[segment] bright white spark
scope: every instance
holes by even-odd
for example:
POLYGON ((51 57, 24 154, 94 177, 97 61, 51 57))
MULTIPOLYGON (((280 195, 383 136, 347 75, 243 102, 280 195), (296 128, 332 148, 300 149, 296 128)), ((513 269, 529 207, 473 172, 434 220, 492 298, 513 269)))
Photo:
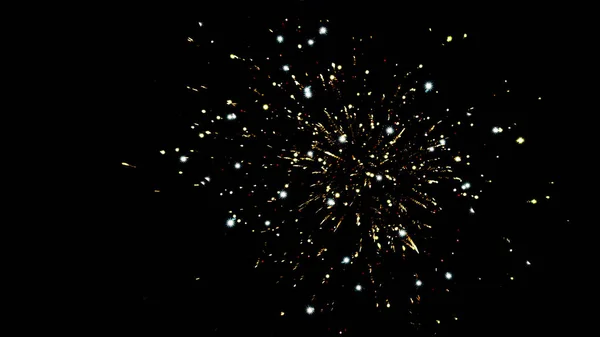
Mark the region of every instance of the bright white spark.
POLYGON ((464 190, 466 190, 470 188, 471 187, 470 183, 469 184, 468 182, 464 184, 460 187, 464 190))
POLYGON ((309 305, 306 309, 306 313, 310 315, 314 313, 315 310, 314 307, 310 306, 309 305))
POLYGON ((470 208, 469 212, 472 214, 476 213, 475 212, 473 208, 470 208))
POLYGON ((240 169, 241 168, 241 164, 239 163, 235 163, 234 167, 236 168, 234 169, 240 169))
POLYGON ((407 234, 406 230, 402 229, 398 231, 400 232, 399 233, 400 237, 405 237, 407 234))
POLYGON ((381 181, 383 177, 381 176, 383 175, 376 175, 376 179, 377 181, 381 181))
POLYGON ((394 133, 394 131, 393 127, 390 126, 386 128, 386 132, 389 136, 390 135, 394 133))
POLYGON ((309 86, 304 89, 304 96, 307 98, 311 98, 312 96, 312 94, 311 87, 309 86))
POLYGON ((232 114, 228 114, 227 117, 228 120, 235 120, 237 118, 235 114, 231 113, 232 114))
POLYGON ((346 143, 347 141, 347 137, 344 135, 343 135, 338 138, 338 139, 340 143, 346 143))
POLYGON ((282 198, 283 199, 287 197, 287 192, 285 191, 280 191, 279 195, 281 199, 282 198))
POLYGON ((283 36, 279 35, 278 37, 277 35, 277 42, 282 43, 284 39, 283 36))
POLYGON ((426 82, 425 85, 426 92, 430 91, 433 87, 433 86, 432 82, 426 82))
POLYGON ((327 34, 327 28, 325 27, 320 27, 319 32, 319 34, 323 35, 327 34))
POLYGON ((452 274, 450 272, 446 272, 445 276, 447 280, 448 278, 448 280, 452 279, 452 274))
POLYGON ((441 139, 440 142, 441 145, 446 145, 446 140, 445 139, 441 139))
POLYGON ((418 280, 415 282, 416 286, 421 286, 422 285, 422 281, 420 280, 418 280))
POLYGON ((188 158, 189 157, 183 156, 180 157, 180 162, 184 163, 187 162, 188 158))
POLYGON ((199 26, 202 27, 203 25, 203 23, 202 22, 198 22, 199 26))
POLYGON ((312 46, 314 44, 314 40, 312 39, 310 39, 307 41, 308 45, 312 46))
POLYGON ((432 152, 434 152, 435 148, 434 150, 434 147, 429 147, 429 151, 432 152))
POLYGON ((350 258, 348 257, 344 257, 342 261, 343 264, 348 264, 350 262, 350 258))
POLYGON ((334 199, 330 198, 327 200, 327 205, 330 206, 334 206, 335 204, 335 203, 334 199))
POLYGON ((356 284, 355 290, 357 291, 361 291, 362 289, 362 287, 359 283, 357 286, 356 284))
POLYGON ((492 130, 493 133, 496 134, 501 132, 501 128, 497 127, 494 127, 492 130))
POLYGON ((267 221, 266 220, 264 224, 266 225, 264 226, 270 226, 271 222, 268 220, 267 221))
POLYGON ((308 150, 307 155, 312 158, 314 154, 313 151, 309 151, 308 150))
POLYGON ((284 65, 283 68, 283 70, 287 72, 288 70, 289 72, 289 68, 290 69, 288 65, 284 65))
POLYGON ((228 219, 226 225, 231 228, 232 227, 235 225, 235 220, 233 219, 228 219))
POLYGON ((523 144, 525 140, 523 137, 520 137, 515 141, 519 144, 523 144))

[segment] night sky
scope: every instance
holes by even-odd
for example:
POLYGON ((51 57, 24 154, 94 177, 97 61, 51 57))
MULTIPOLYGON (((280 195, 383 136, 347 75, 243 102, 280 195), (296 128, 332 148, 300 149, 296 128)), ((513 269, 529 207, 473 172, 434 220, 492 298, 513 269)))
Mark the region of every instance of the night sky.
MULTIPOLYGON (((564 80, 558 78, 570 63, 556 53, 569 48, 556 20, 559 10, 543 13, 492 8, 469 13, 455 8, 430 14, 426 9, 388 8, 384 5, 349 8, 294 1, 285 6, 219 4, 211 9, 195 6, 175 20, 149 20, 138 28, 134 44, 141 71, 133 92, 136 104, 119 119, 119 182, 123 223, 135 228, 137 257, 132 268, 140 275, 132 297, 141 296, 139 334, 222 336, 258 335, 267 336, 428 336, 544 334, 566 324, 564 282, 570 282, 564 252, 572 242, 558 233, 573 231, 572 164, 570 147, 572 130, 564 80), (318 121, 319 106, 336 113, 340 105, 358 101, 350 75, 371 71, 364 91, 384 91, 408 80, 415 84, 414 104, 408 108, 447 121, 448 144, 457 173, 473 184, 467 196, 446 193, 442 183, 426 188, 445 210, 432 215, 409 207, 410 224, 432 223, 433 227, 426 235, 414 231, 414 239, 421 252, 367 250, 347 267, 340 262, 355 235, 367 229, 372 213, 357 207, 350 212, 363 212, 360 228, 348 219, 337 237, 315 230, 325 214, 309 207, 302 211, 303 220, 294 224, 296 205, 306 199, 308 184, 287 190, 290 196, 265 203, 288 180, 294 183, 306 179, 301 175, 287 176, 287 163, 269 145, 303 151, 311 138, 275 118, 264 122, 256 117, 290 108, 290 92, 312 112, 308 120, 318 121), (322 240, 332 258, 331 283, 311 282, 324 274, 321 264, 301 263, 295 272, 270 261, 254 267, 265 255, 262 249, 276 240, 271 233, 260 234, 268 217, 275 222, 283 221, 281 242, 274 244, 275 251, 293 251, 301 238, 290 233, 314 231, 313 240, 322 240), (303 90, 293 91, 293 81, 281 95, 271 89, 271 81, 283 83, 293 73, 301 83, 322 74, 332 61, 345 67, 335 75, 350 83, 337 86, 343 98, 333 99, 319 82, 310 82, 315 97, 303 97, 303 90), (235 123, 256 130, 263 126, 282 134, 280 139, 261 135, 243 138, 231 131, 235 123), (366 282, 367 262, 379 265, 375 283, 366 282), (232 211, 245 221, 227 227, 232 211), (262 192, 248 193, 256 183, 270 185, 262 192), (456 120, 461 120, 465 132, 454 134, 456 120), (265 93, 258 103, 249 86, 265 93), (357 56, 356 73, 350 73, 352 54, 357 56), (199 138, 199 131, 216 129, 205 138, 199 138), (248 70, 252 63, 260 64, 260 73, 248 70), (423 90, 426 82, 434 83, 430 93, 423 90), (258 165, 273 165, 264 174, 258 165), (407 80, 401 78, 408 71, 416 73, 407 80), (225 120, 234 111, 238 120, 225 120), (295 282, 298 275, 305 275, 307 280, 295 282), (319 27, 327 27, 327 34, 319 34, 319 27), (472 106, 472 119, 465 119, 472 106), (285 63, 293 69, 281 71, 285 63), (419 295, 420 303, 409 303, 419 295), (230 98, 237 106, 225 104, 230 98), (415 287, 416 278, 424 283, 415 287)), ((359 197, 378 201, 388 192, 396 195, 405 193, 383 187, 363 192, 359 197)), ((413 176, 404 169, 390 172, 409 181, 413 176)), ((337 173, 326 177, 333 184, 345 184, 337 173)), ((382 222, 390 222, 391 210, 384 206, 382 222)), ((418 150, 417 146, 406 146, 407 153, 418 150)), ((344 165, 339 172, 353 169, 344 165)))

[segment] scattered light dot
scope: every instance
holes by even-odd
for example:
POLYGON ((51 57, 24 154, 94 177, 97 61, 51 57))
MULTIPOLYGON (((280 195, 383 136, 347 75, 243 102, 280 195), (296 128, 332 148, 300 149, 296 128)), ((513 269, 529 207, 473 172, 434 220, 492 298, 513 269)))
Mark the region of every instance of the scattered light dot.
POLYGON ((302 47, 302 45, 300 44, 298 44, 298 48, 301 49, 302 47))
POLYGON ((389 136, 390 135, 394 133, 394 131, 393 127, 390 126, 386 128, 386 132, 389 136))
POLYGON ((314 154, 313 151, 309 151, 308 150, 307 155, 312 158, 314 154))
POLYGON ((304 88, 304 95, 306 98, 310 98, 312 97, 312 93, 311 88, 309 85, 308 87, 304 88))
POLYGON ((288 65, 284 65, 282 68, 283 70, 287 72, 288 70, 289 72, 289 68, 290 69, 288 65))
POLYGON ((429 147, 429 149, 427 149, 431 152, 434 152, 435 148, 434 150, 434 147, 429 147))
POLYGON ((203 23, 202 22, 198 22, 199 26, 202 27, 203 25, 203 23))
POLYGON ((369 70, 366 70, 365 73, 366 74, 368 75, 369 74, 369 70))
POLYGON ((282 43, 284 40, 283 36, 279 35, 278 37, 277 35, 277 42, 282 43))
POLYGON ((344 257, 342 261, 343 264, 348 264, 350 262, 350 258, 348 257, 344 257))
POLYGON ((532 264, 528 261, 526 261, 526 265, 528 265, 528 266, 532 264))
POLYGON ((285 191, 280 191, 279 195, 281 199, 282 198, 283 199, 287 197, 287 192, 285 191))
POLYGON ((357 286, 356 284, 355 290, 357 291, 361 291, 362 289, 362 287, 359 283, 357 286))
POLYGON ((319 34, 323 35, 327 34, 327 28, 325 27, 320 27, 319 32, 319 34))
POLYGON ((239 163, 235 163, 234 167, 236 168, 234 169, 240 169, 241 168, 241 164, 239 163))
POLYGON ((334 206, 335 204, 335 203, 334 199, 329 198, 327 201, 327 205, 330 206, 334 206))
POLYGON ((315 310, 314 307, 310 306, 309 305, 306 309, 306 313, 310 315, 312 315, 313 314, 315 310))
POLYGON ((235 220, 233 219, 228 219, 226 225, 229 227, 233 227, 235 224, 235 220))
POLYGON ((344 135, 343 135, 338 138, 338 139, 340 143, 346 143, 347 141, 347 137, 344 135))
POLYGON ((470 188, 471 187, 470 183, 466 182, 468 183, 465 183, 460 187, 464 190, 466 190, 470 188))
POLYGON ((263 110, 265 110, 265 111, 269 109, 269 105, 268 104, 264 104, 263 106, 263 110))
POLYGON ((188 158, 189 157, 183 156, 181 156, 180 159, 181 162, 183 163, 187 162, 188 158))
POLYGON ((383 177, 381 176, 383 175, 376 175, 376 179, 377 181, 381 181, 383 177))
POLYGON ((283 316, 285 315, 285 312, 282 311, 281 313, 280 311, 280 315, 283 316))
POLYGON ((403 229, 399 230, 399 233, 400 237, 405 237, 407 235, 407 231, 403 229))
POLYGON ((529 202, 532 204, 537 204, 537 200, 535 199, 533 199, 529 202))
POLYGON ((454 156, 454 160, 457 162, 460 162, 462 160, 460 156, 456 156, 455 158, 454 156))
POLYGON ((164 155, 166 152, 165 150, 161 150, 160 153, 164 155))
POLYGON ((422 285, 422 281, 421 280, 417 280, 415 283, 417 287, 418 285, 418 287, 422 285))
POLYGON ((443 145, 447 144, 446 143, 446 141, 447 140, 444 139, 440 140, 440 144, 443 145))
POLYGON ((266 220, 264 224, 266 225, 264 226, 270 226, 271 222, 268 220, 267 221, 266 220))
POLYGON ((451 42, 453 38, 451 37, 453 36, 447 36, 447 37, 446 41, 449 42, 451 42))
POLYGON ((425 85, 426 92, 430 91, 433 87, 433 86, 432 82, 426 82, 425 85))
POLYGON ((469 212, 472 214, 476 213, 475 212, 473 208, 470 208, 469 212))
POLYGON ((448 278, 448 280, 452 279, 453 275, 449 272, 446 272, 445 276, 447 280, 448 278))
POLYGON ((314 44, 314 40, 313 39, 309 39, 307 42, 309 46, 312 46, 314 44))
POLYGON ((516 142, 519 144, 523 144, 525 140, 523 137, 518 137, 520 138, 517 138, 516 142))

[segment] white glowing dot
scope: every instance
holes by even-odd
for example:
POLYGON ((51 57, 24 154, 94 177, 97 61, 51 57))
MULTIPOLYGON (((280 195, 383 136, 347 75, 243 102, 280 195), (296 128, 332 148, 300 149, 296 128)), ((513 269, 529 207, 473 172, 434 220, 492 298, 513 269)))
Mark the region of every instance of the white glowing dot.
POLYGON ((433 86, 432 82, 427 82, 426 81, 425 86, 426 91, 430 91, 433 87, 433 86))
POLYGON ((367 70, 366 69, 365 74, 369 74, 369 70, 367 70))
POLYGON ((429 147, 429 149, 427 149, 431 152, 434 152, 435 148, 434 150, 434 147, 429 147))
POLYGON ((347 141, 347 137, 344 135, 343 135, 338 138, 338 139, 340 143, 346 143, 347 141))
POLYGON ((279 195, 282 199, 287 197, 287 192, 285 191, 280 191, 279 195))
POLYGON ((277 35, 277 42, 282 43, 284 39, 283 36, 279 35, 278 37, 277 35))
POLYGON ((236 119, 236 115, 232 113, 230 114, 228 114, 227 117, 228 120, 234 120, 236 119))
POLYGON ((357 286, 356 284, 355 290, 357 291, 361 291, 362 289, 362 287, 359 283, 357 286))
POLYGON ((228 219, 226 225, 229 227, 233 227, 235 224, 235 220, 233 219, 228 219))
POLYGON ((330 206, 334 206, 335 204, 335 203, 334 199, 329 198, 327 201, 327 205, 330 206))
POLYGON ((267 220, 266 222, 265 220, 265 224, 264 222, 265 226, 270 226, 271 222, 267 220))
POLYGON ((422 285, 422 281, 421 280, 417 280, 415 283, 417 287, 421 286, 422 285))
POLYGON ((440 139, 440 144, 443 145, 447 144, 446 143, 446 140, 442 139, 441 141, 440 139))
POLYGON ((526 263, 528 266, 532 264, 528 261, 526 261, 526 263))
POLYGON ((469 212, 472 214, 476 213, 475 212, 473 208, 470 208, 469 212))
POLYGON ((312 39, 310 39, 307 41, 308 45, 312 46, 314 44, 314 40, 312 39))
POLYGON ((523 144, 525 140, 523 137, 520 137, 515 141, 519 144, 523 144))
POLYGON ((381 176, 383 175, 377 175, 376 178, 377 181, 381 181, 383 177, 381 176))
POLYGON ((302 47, 302 45, 300 44, 298 44, 298 48, 301 49, 302 47))
POLYGON ((500 132, 498 127, 493 127, 492 132, 496 134, 500 132))
POLYGON ((455 158, 454 156, 454 160, 457 162, 460 162, 462 160, 460 156, 456 156, 455 158))
POLYGON ((239 163, 235 163, 234 167, 236 168, 234 169, 240 169, 241 168, 241 164, 239 163))
POLYGON ((446 272, 445 276, 447 280, 448 278, 448 280, 452 279, 452 274, 450 272, 446 272))
POLYGON ((312 158, 314 154, 313 151, 309 151, 308 150, 307 155, 312 158))
POLYGON ((306 313, 310 315, 314 313, 315 310, 314 307, 310 306, 309 305, 306 309, 306 313))
POLYGON ((187 162, 188 158, 189 157, 183 156, 181 156, 180 159, 181 162, 183 163, 187 162))
POLYGON ((288 65, 285 65, 281 68, 285 71, 289 71, 289 69, 290 69, 288 65))
POLYGON ((386 133, 390 135, 394 133, 394 131, 393 127, 390 126, 386 128, 386 133))
POLYGON ((304 96, 307 98, 311 98, 312 96, 312 94, 311 87, 309 86, 304 89, 304 96))
POLYGON ((342 261, 343 264, 348 264, 350 262, 350 258, 348 257, 344 257, 342 261))
POLYGON ((471 187, 470 183, 466 182, 468 183, 463 184, 461 187, 463 190, 469 189, 471 187))
POLYGON ((166 152, 165 150, 160 150, 160 153, 164 155, 166 152))
POLYGON ((452 40, 452 36, 447 36, 447 37, 446 41, 449 42, 453 41, 452 40))
POLYGON ((405 237, 407 234, 406 230, 402 229, 398 231, 400 232, 399 233, 400 237, 405 237))
POLYGON ((320 27, 319 32, 319 34, 323 35, 327 34, 327 28, 325 27, 320 27))
POLYGON ((203 23, 202 22, 198 22, 199 26, 202 27, 203 25, 203 23))

